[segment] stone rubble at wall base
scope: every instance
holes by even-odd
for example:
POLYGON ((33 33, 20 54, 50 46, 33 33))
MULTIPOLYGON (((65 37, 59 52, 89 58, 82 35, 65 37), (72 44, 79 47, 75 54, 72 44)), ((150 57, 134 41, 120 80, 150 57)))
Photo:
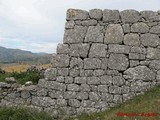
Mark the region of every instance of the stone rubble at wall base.
POLYGON ((83 10, 73 9, 68 9, 67 14, 64 37, 64 43, 57 46, 57 53, 52 60, 53 67, 45 71, 45 79, 40 79, 38 85, 22 86, 14 82, 4 83, 6 82, 0 83, 0 106, 18 106, 23 105, 52 113, 53 116, 63 116, 72 115, 72 116, 80 114, 84 112, 95 112, 105 110, 132 98, 133 96, 141 94, 160 83, 160 12, 146 11, 139 12, 135 10, 125 10, 120 12, 117 10, 107 10, 93 9, 88 12, 83 10))

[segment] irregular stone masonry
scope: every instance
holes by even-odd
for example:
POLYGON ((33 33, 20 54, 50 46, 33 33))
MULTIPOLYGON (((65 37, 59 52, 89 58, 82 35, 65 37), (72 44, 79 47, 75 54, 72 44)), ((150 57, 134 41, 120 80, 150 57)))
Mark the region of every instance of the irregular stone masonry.
POLYGON ((139 12, 135 10, 125 10, 120 12, 117 10, 107 10, 93 9, 88 12, 83 10, 73 9, 68 9, 67 14, 64 37, 64 43, 57 46, 57 53, 52 60, 53 67, 45 71, 45 79, 40 79, 38 85, 24 86, 20 86, 15 83, 1 83, 0 86, 1 91, 0 95, 1 101, 1 105, 24 105, 34 108, 42 109, 51 113, 55 116, 72 115, 76 115, 85 112, 95 112, 108 109, 114 106, 132 98, 133 96, 138 95, 159 84, 160 80, 160 12, 146 11, 139 12))

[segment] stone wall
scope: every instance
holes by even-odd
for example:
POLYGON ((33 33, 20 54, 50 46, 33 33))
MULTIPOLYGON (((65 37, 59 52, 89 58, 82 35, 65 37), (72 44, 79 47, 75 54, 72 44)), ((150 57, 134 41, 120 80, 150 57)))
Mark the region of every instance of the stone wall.
POLYGON ((156 12, 152 11, 145 11, 139 12, 135 10, 125 10, 120 12, 117 10, 107 10, 93 9, 88 12, 83 10, 69 9, 67 12, 64 39, 64 43, 57 46, 57 54, 54 56, 52 61, 53 67, 45 71, 45 79, 40 79, 38 85, 24 86, 17 85, 17 83, 1 83, 1 105, 24 105, 31 107, 45 110, 50 112, 54 115, 75 115, 80 114, 83 112, 93 112, 105 110, 132 98, 133 96, 138 95, 159 84, 160 80, 160 11, 156 12))

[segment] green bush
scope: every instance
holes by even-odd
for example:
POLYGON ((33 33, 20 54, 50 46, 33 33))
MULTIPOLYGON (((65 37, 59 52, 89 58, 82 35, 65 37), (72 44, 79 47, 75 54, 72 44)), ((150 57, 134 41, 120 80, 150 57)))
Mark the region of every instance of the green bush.
POLYGON ((19 72, 21 73, 16 72, 1 74, 0 75, 0 82, 6 81, 5 80, 5 78, 8 77, 14 77, 17 81, 18 83, 23 84, 24 84, 28 81, 32 81, 34 83, 32 84, 37 84, 39 79, 44 78, 44 76, 39 74, 38 72, 30 71, 28 72, 19 72))
POLYGON ((33 110, 32 110, 25 108, 10 108, 0 107, 0 120, 54 120, 50 115, 45 112, 42 111, 40 112, 33 110))

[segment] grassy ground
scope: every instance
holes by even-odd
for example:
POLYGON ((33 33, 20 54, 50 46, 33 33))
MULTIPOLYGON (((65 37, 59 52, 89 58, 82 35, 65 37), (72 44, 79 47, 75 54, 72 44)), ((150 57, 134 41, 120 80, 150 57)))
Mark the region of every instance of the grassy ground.
POLYGON ((8 108, 0 107, 0 120, 53 120, 53 118, 48 114, 44 112, 39 112, 34 110, 30 110, 26 108, 18 108, 20 109, 14 108, 8 108))
POLYGON ((153 89, 147 92, 143 95, 141 95, 134 97, 135 98, 131 100, 124 103, 123 104, 106 111, 102 112, 95 113, 89 114, 84 114, 75 118, 70 118, 66 120, 160 120, 160 86, 158 87, 153 89), (125 113, 136 113, 139 115, 135 116, 135 115, 131 117, 132 116, 118 116, 117 114, 118 112, 125 113))
MULTIPOLYGON (((28 68, 32 65, 26 64, 1 64, 1 68, 7 72, 23 72, 27 70, 27 68, 28 68)), ((52 65, 48 64, 44 64, 42 65, 37 65, 37 66, 45 68, 48 68, 52 65)))

